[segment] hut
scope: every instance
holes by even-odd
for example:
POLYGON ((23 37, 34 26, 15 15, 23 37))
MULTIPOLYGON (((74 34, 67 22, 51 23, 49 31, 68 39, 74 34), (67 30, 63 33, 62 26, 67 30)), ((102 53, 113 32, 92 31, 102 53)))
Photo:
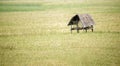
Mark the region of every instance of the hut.
POLYGON ((79 33, 79 30, 85 30, 87 32, 88 29, 91 29, 93 33, 93 29, 94 21, 90 15, 88 14, 75 14, 77 15, 73 16, 68 24, 68 26, 71 26, 71 32, 72 34, 72 30, 77 30, 77 33, 79 33), (73 27, 73 25, 76 25, 76 27, 73 27))

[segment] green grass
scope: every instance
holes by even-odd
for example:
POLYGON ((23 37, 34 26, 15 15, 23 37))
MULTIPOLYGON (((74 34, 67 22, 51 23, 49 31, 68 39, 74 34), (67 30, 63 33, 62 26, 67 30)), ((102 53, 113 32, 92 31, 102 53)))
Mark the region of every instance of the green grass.
POLYGON ((60 10, 58 9, 63 10, 64 9, 65 10, 69 10, 70 8, 70 10, 74 8, 75 9, 83 10, 92 9, 92 12, 96 13, 94 12, 101 12, 99 13, 104 12, 102 13, 110 12, 111 14, 111 12, 115 13, 118 12, 119 14, 120 10, 119 5, 120 7, 119 2, 115 1, 115 3, 111 2, 103 3, 105 2, 99 3, 100 2, 94 3, 88 3, 90 2, 86 3, 85 2, 83 3, 73 3, 75 2, 71 3, 65 3, 67 4, 63 3, 59 3, 61 4, 57 3, 59 4, 53 3, 50 4, 49 2, 47 3, 43 2, 33 3, 18 3, 14 2, 16 3, 6 2, 8 3, 4 2, 1 1, 0 4, 0 12, 6 12, 4 11, 9 12, 13 11, 11 12, 15 11, 13 12, 18 11, 41 11, 56 10, 60 10))
POLYGON ((25 1, 20 1, 14 0, 16 1, 0 1, 0 66, 120 66, 120 28, 120 18, 119 20, 120 14, 120 9, 119 0, 104 1, 104 0, 99 1, 93 0, 89 0, 81 2, 75 1, 70 0, 65 2, 63 0, 61 1, 55 0, 57 1, 51 1, 53 0, 47 1, 39 1, 35 2, 33 1, 29 2, 25 1), (73 31, 73 34, 70 33, 70 27, 67 26, 67 24, 72 16, 73 16, 78 13, 88 13, 93 17, 95 21, 94 32, 91 32, 90 29, 87 33, 84 31, 80 31, 80 33, 77 33, 77 31, 73 31))

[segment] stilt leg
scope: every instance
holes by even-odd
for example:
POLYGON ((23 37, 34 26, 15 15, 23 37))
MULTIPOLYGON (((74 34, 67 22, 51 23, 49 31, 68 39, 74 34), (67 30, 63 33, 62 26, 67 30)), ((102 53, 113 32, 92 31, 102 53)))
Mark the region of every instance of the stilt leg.
POLYGON ((91 29, 92 31, 93 33, 93 29, 91 29))
POLYGON ((87 29, 85 29, 86 31, 87 33, 87 29))
POLYGON ((78 23, 77 26, 77 33, 79 33, 78 23))
POLYGON ((93 26, 92 24, 91 27, 92 29, 91 29, 93 33, 93 26))
POLYGON ((72 33, 72 24, 71 26, 71 35, 72 33))

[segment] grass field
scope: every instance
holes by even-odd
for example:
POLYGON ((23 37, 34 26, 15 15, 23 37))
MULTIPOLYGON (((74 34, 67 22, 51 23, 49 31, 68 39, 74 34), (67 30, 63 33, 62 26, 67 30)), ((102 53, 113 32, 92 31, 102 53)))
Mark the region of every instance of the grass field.
POLYGON ((0 66, 120 66, 120 5, 120 1, 118 0, 99 0, 101 1, 95 0, 41 0, 43 1, 35 0, 31 0, 27 1, 21 0, 13 0, 15 1, 9 0, 0 0, 0 66), (67 25, 72 16, 79 13, 80 14, 87 13, 91 15, 95 21, 94 32, 88 31, 87 33, 84 31, 80 31, 80 34, 73 30, 73 34, 70 33, 70 29, 67 25))

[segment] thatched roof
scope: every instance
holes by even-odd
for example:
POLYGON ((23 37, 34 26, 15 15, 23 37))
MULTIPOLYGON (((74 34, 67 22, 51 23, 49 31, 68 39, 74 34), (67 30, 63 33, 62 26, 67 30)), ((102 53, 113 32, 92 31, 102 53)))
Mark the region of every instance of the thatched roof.
POLYGON ((78 14, 74 16, 73 16, 68 24, 69 25, 79 24, 77 23, 80 22, 82 23, 82 27, 87 27, 93 25, 94 25, 94 21, 90 15, 88 14, 78 14))

